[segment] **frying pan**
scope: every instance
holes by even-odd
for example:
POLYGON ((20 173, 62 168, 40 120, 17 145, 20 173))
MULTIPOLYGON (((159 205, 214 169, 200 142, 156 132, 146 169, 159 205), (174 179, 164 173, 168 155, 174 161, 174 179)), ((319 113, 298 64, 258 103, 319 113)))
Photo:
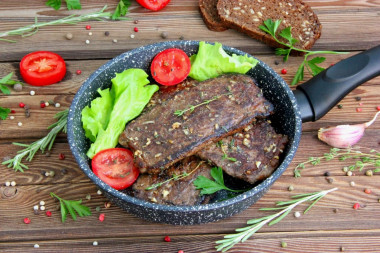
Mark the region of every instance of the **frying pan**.
MULTIPOLYGON (((282 162, 272 175, 251 189, 233 198, 204 205, 186 206, 173 206, 156 204, 132 197, 124 192, 115 190, 99 179, 92 171, 89 165, 89 160, 86 154, 90 144, 85 137, 81 122, 81 112, 84 107, 90 104, 91 100, 98 96, 97 88, 103 89, 111 86, 111 79, 118 73, 130 68, 141 68, 148 72, 151 61, 156 54, 167 48, 179 48, 185 51, 190 56, 198 51, 198 41, 170 41, 141 47, 122 54, 111 60, 94 72, 83 84, 75 96, 70 107, 68 118, 68 141, 72 152, 78 164, 83 171, 97 186, 105 195, 109 199, 123 209, 141 218, 156 222, 184 225, 188 225, 211 222, 225 218, 244 210, 253 204, 265 194, 273 183, 281 176, 292 160, 298 147, 302 130, 302 122, 317 120, 324 115, 348 93, 362 83, 380 74, 380 68, 378 63, 380 58, 380 46, 371 49, 346 59, 325 70, 307 82, 299 86, 293 93, 287 84, 276 72, 263 62, 259 60, 255 68, 246 73, 254 78, 266 97, 274 106, 274 113, 270 118, 277 132, 288 135, 289 143, 283 154, 282 162)), ((224 46, 224 50, 230 54, 245 55, 242 51, 229 47, 224 46)))

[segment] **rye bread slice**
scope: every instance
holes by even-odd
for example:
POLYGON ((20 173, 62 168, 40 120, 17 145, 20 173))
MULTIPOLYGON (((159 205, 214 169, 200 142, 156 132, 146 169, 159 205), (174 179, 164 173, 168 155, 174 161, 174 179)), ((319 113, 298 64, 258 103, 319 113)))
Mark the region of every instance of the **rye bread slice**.
POLYGON ((223 25, 221 20, 220 19, 216 8, 218 0, 199 0, 199 9, 204 22, 209 30, 221 32, 227 30, 228 28, 223 25))
MULTIPOLYGON (((321 35, 321 31, 322 27, 317 16, 309 6, 300 0, 238 0, 234 1, 226 0, 219 0, 217 4, 217 10, 220 17, 225 26, 233 28, 267 44, 272 47, 283 47, 278 43, 268 34, 260 30, 259 26, 264 24, 264 21, 268 19, 277 20, 282 20, 277 32, 289 26, 293 27, 291 31, 294 38, 298 40, 296 47, 307 50, 311 48, 316 41, 321 35)), ((281 40, 286 41, 279 36, 276 36, 281 40)))

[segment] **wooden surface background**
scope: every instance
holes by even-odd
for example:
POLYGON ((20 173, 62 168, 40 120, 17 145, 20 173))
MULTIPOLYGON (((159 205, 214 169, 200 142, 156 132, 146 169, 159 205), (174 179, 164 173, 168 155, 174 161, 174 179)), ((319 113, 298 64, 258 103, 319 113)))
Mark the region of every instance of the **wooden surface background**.
MULTIPOLYGON (((59 135, 49 157, 39 153, 28 165, 30 169, 20 174, 0 164, 0 252, 179 252, 214 252, 215 241, 243 226, 248 219, 264 216, 261 207, 272 207, 276 201, 286 200, 293 194, 317 191, 338 187, 338 191, 331 193, 319 202, 309 213, 298 218, 290 215, 276 225, 263 228, 245 243, 237 245, 228 252, 357 252, 380 252, 380 199, 379 174, 369 177, 362 172, 355 171, 352 177, 346 176, 342 169, 345 163, 333 160, 304 170, 301 178, 293 178, 293 170, 296 165, 312 156, 319 156, 328 151, 329 147, 317 140, 317 129, 331 125, 360 123, 371 119, 380 103, 380 78, 375 78, 351 92, 342 102, 343 109, 335 108, 319 121, 303 124, 303 135, 297 155, 288 169, 263 198, 250 208, 235 216, 209 224, 190 226, 176 226, 152 223, 135 217, 113 205, 109 208, 104 208, 105 198, 97 193, 97 189, 80 170, 71 154, 64 134, 59 135), (62 225, 56 202, 48 195, 51 191, 66 199, 82 199, 91 209, 94 215, 74 221, 70 218, 62 225), (40 200, 45 200, 47 209, 52 211, 52 217, 33 214, 33 206, 38 204, 40 200), (106 216, 104 223, 99 221, 96 207, 101 207, 106 216), (54 177, 46 177, 41 173, 52 170, 56 172, 54 177), (5 187, 5 181, 16 181, 16 187, 5 187), (327 171, 331 173, 332 183, 328 183, 324 175, 327 171), (356 202, 364 206, 357 211, 352 208, 356 202), (31 223, 27 225, 22 222, 25 217, 31 218, 31 223), (66 156, 65 160, 57 159, 60 152, 66 156), (364 188, 372 189, 372 194, 363 193, 364 188), (172 242, 163 242, 166 235, 171 237, 172 242), (287 248, 281 248, 281 241, 287 242, 287 248), (286 189, 291 185, 295 186, 292 193, 286 189), (92 196, 91 200, 84 199, 88 193, 92 196), (40 249, 34 249, 33 244, 39 244, 40 249), (362 108, 362 113, 355 112, 358 107, 362 108), (361 96, 361 102, 355 101, 357 96, 361 96), (353 187, 349 185, 351 181, 357 184, 353 187), (99 246, 92 245, 95 240, 99 246)), ((15 43, 0 42, 0 78, 13 71, 20 81, 18 66, 20 59, 27 53, 38 50, 50 50, 61 54, 67 62, 68 70, 66 77, 61 83, 46 87, 25 86, 21 92, 12 91, 11 95, 0 94, 0 106, 16 110, 15 120, 8 119, 0 122, 0 158, 13 157, 19 148, 11 142, 29 143, 46 135, 54 114, 69 106, 76 92, 85 79, 102 64, 121 53, 143 45, 166 40, 178 40, 182 35, 185 39, 196 40, 217 41, 245 51, 258 57, 279 72, 285 67, 289 73, 282 76, 289 84, 303 58, 294 56, 285 64, 267 46, 233 30, 218 33, 209 31, 202 22, 198 11, 197 0, 173 0, 166 8, 159 12, 149 12, 132 0, 128 21, 108 22, 90 21, 74 25, 44 27, 36 34, 28 38, 8 37, 19 41, 15 43), (53 100, 61 104, 61 108, 48 107, 43 109, 38 106, 41 100, 53 100), (19 101, 31 106, 31 118, 25 118, 24 110, 18 107, 19 101), (72 40, 66 40, 65 35, 70 32, 75 36, 72 40), (91 25, 92 37, 85 29, 85 25, 91 25), (169 35, 167 39, 160 38, 163 31, 169 35), (82 71, 82 75, 75 75, 78 68, 82 71), (133 32, 133 27, 138 27, 139 33, 133 32), (28 95, 31 90, 36 92, 35 96, 28 95), (111 33, 108 37, 104 35, 105 30, 111 33), (275 65, 275 60, 280 61, 280 65, 275 65), (22 121, 22 128, 16 125, 22 121), (86 39, 90 40, 90 44, 85 44, 86 39)), ((306 0, 317 14, 323 26, 322 36, 314 46, 313 50, 345 50, 353 54, 380 44, 380 0, 306 0)), ((33 23, 35 15, 42 21, 49 21, 75 13, 87 13, 99 10, 106 4, 111 12, 116 8, 117 0, 96 1, 82 0, 82 11, 55 10, 45 6, 43 0, 16 1, 12 0, 0 0, 0 33, 33 23)), ((376 121, 366 132, 358 145, 379 150, 380 134, 380 121, 376 121)), ((346 57, 346 55, 328 56, 325 67, 346 57)), ((296 209, 302 212, 304 206, 296 209)))

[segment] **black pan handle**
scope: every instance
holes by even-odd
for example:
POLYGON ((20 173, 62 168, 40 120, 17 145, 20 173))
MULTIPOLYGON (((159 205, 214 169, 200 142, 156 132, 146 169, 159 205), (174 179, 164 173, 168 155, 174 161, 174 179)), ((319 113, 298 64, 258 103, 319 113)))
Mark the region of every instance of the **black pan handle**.
POLYGON ((315 121, 322 117, 352 90, 361 84, 379 75, 380 75, 380 45, 341 61, 330 67, 303 84, 298 86, 294 93, 301 112, 302 122, 315 121))

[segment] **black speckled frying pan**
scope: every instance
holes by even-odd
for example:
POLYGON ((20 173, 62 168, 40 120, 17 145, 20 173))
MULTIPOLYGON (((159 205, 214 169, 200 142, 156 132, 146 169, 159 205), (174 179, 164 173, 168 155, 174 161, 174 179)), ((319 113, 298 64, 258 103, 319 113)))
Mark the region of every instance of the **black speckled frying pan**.
MULTIPOLYGON (((277 131, 289 136, 289 143, 284 153, 284 157, 280 165, 271 176, 250 190, 230 199, 205 205, 187 206, 172 206, 156 204, 132 197, 120 191, 115 190, 103 182, 92 172, 86 153, 89 147, 89 143, 86 139, 81 122, 81 110, 98 96, 96 89, 110 87, 112 78, 118 73, 130 68, 140 68, 148 71, 151 61, 156 54, 167 48, 180 48, 190 55, 197 53, 199 41, 173 41, 154 44, 138 48, 122 54, 106 63, 91 75, 84 83, 75 96, 70 108, 68 119, 68 140, 72 152, 81 169, 104 193, 110 200, 125 210, 141 218, 157 222, 186 225, 211 222, 231 216, 247 208, 257 201, 284 172, 292 160, 299 145, 302 121, 315 121, 324 115, 349 92, 362 83, 380 74, 380 46, 371 49, 342 61, 329 68, 302 85, 293 93, 281 77, 261 60, 254 69, 246 73, 256 79, 259 86, 263 91, 264 95, 275 106, 275 112, 271 119, 277 131)), ((228 47, 224 47, 227 53, 244 54, 244 52, 228 47)))

